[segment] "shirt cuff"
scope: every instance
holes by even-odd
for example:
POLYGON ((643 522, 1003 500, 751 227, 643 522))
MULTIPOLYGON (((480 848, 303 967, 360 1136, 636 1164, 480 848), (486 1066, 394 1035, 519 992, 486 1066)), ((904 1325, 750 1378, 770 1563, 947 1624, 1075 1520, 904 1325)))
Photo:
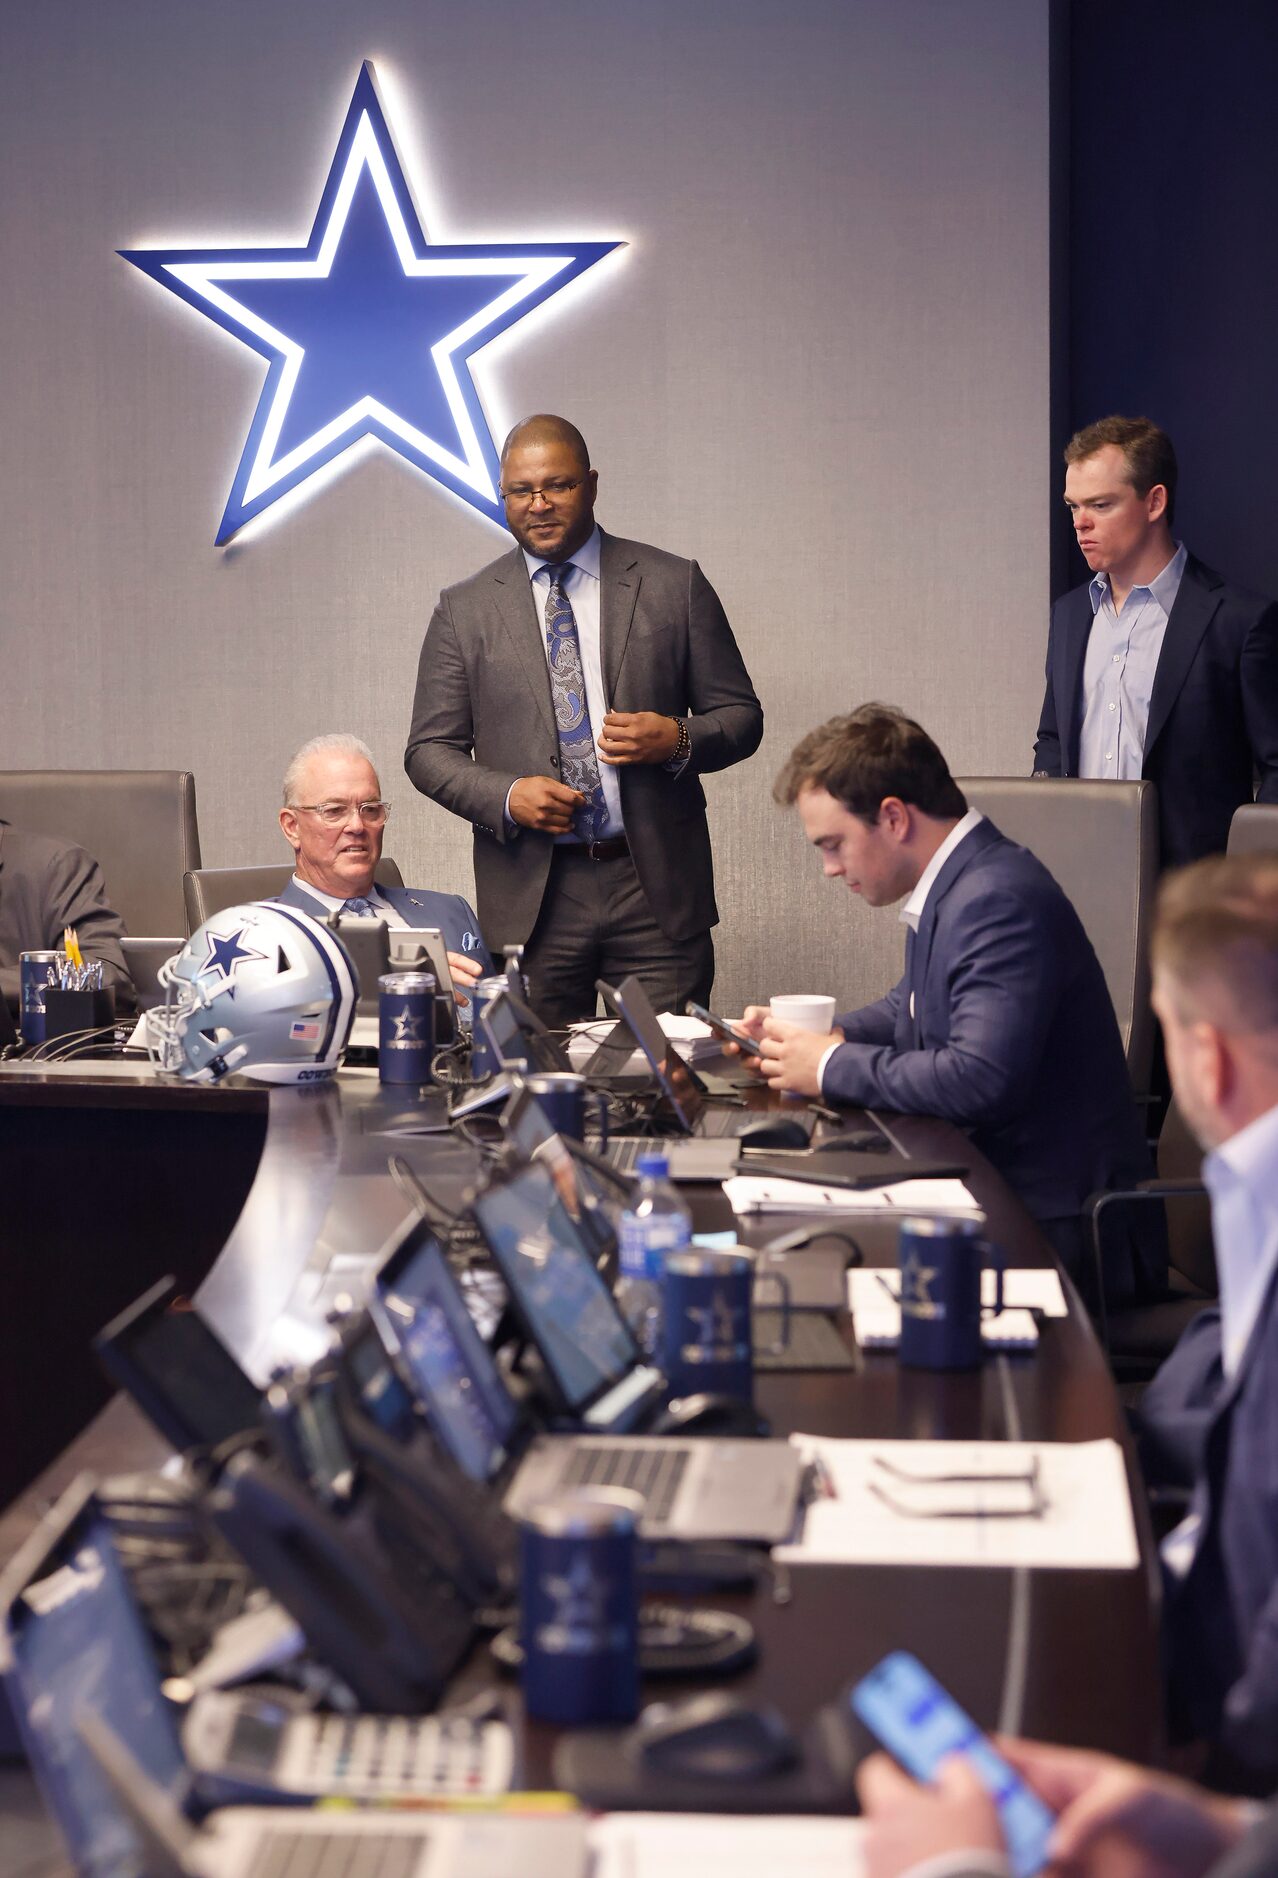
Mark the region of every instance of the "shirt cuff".
POLYGON ((519 777, 511 785, 507 792, 503 806, 503 825, 505 833, 509 836, 518 832, 519 825, 510 813, 510 799, 519 777))
POLYGON ((825 1093, 824 1080, 826 1068, 836 1051, 842 1047, 844 1039, 838 1039, 829 1045, 819 1062, 817 1072, 818 1090, 824 1099, 825 1093))

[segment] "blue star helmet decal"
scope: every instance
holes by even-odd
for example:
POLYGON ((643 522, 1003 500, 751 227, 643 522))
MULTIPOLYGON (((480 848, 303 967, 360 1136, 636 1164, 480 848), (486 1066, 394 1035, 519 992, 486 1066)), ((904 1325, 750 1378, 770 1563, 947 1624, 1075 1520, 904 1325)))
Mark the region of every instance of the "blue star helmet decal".
POLYGON ((269 361, 269 369, 215 540, 219 546, 362 439, 374 437, 502 528, 497 451, 468 367, 473 354, 616 248, 621 241, 434 245, 427 240, 376 89, 371 64, 364 64, 347 113, 307 246, 296 248, 119 250, 125 258, 269 361))
POLYGON ((205 962, 200 966, 198 976, 203 977, 211 973, 217 973, 223 981, 230 980, 241 963, 253 960, 264 960, 267 954, 242 945, 245 928, 240 926, 228 935, 220 935, 210 931, 207 935, 209 948, 205 962))

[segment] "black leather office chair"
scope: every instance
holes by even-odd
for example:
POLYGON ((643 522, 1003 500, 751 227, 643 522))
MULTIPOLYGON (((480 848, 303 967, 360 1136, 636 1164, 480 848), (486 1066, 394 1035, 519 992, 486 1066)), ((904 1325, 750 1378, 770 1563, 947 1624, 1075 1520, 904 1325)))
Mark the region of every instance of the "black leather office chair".
MULTIPOLYGON (((208 917, 228 907, 276 897, 284 890, 294 871, 289 862, 265 865, 211 869, 196 869, 186 872, 182 881, 188 930, 193 933, 208 917)), ((383 855, 375 871, 376 883, 386 887, 402 887, 404 883, 397 862, 383 855)))
POLYGON ((970 804, 987 815, 1006 836, 1029 849, 1046 866, 1075 907, 1099 959, 1116 1012, 1133 1087, 1141 1095, 1148 1089, 1154 1037, 1147 940, 1158 870, 1158 825, 1155 787, 1147 782, 1108 782, 1073 779, 979 778, 958 781, 970 804))
POLYGON ((184 933, 183 874, 201 863, 193 774, 169 770, 50 770, 0 772, 0 815, 33 831, 76 842, 95 858, 102 869, 109 901, 130 933, 141 936, 184 933))
POLYGON ((1173 1097, 1170 1101, 1158 1142, 1158 1177, 1133 1188, 1094 1196, 1088 1207, 1097 1294, 1102 1300, 1097 1324, 1119 1380, 1139 1380, 1151 1377, 1194 1316, 1219 1295, 1209 1203, 1201 1178, 1202 1150, 1193 1138, 1173 1097), (1169 1264, 1167 1288, 1162 1296, 1118 1311, 1106 1313, 1100 1281, 1109 1234, 1121 1228, 1128 1207, 1164 1204, 1167 1218, 1169 1264))

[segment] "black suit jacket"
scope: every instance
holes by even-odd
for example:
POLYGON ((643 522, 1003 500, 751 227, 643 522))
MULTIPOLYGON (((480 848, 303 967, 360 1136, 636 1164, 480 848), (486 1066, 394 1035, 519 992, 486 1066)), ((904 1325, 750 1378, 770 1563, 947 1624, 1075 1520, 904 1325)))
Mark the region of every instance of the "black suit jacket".
MULTIPOLYGON (((677 777, 657 765, 626 765, 619 770, 622 811, 635 865, 655 919, 675 942, 706 931, 717 921, 709 834, 700 774, 728 767, 752 754, 762 738, 762 711, 720 602, 696 563, 639 543, 612 538, 601 530, 600 619, 604 681, 611 709, 687 716, 692 758, 677 777)), ((507 835, 502 811, 510 785, 521 776, 558 774, 559 746, 543 634, 522 551, 516 548, 463 583, 442 592, 422 645, 405 766, 416 788, 473 824, 476 898, 485 937, 491 949, 526 941, 537 919, 551 860, 552 837, 525 828, 507 835)))
MULTIPOLYGON (((1142 774, 1158 787, 1163 866, 1179 865, 1225 848, 1232 811, 1253 799, 1257 772, 1261 801, 1278 801, 1278 606, 1230 585, 1190 555, 1168 622, 1153 684, 1142 774)), ((1034 768, 1053 776, 1078 776, 1083 703, 1083 669, 1093 615, 1086 583, 1064 596, 1053 608, 1048 642, 1045 695, 1034 755, 1034 768)))
POLYGON ((21 951, 60 947, 64 928, 74 926, 84 959, 103 961, 103 983, 114 988, 121 1008, 132 1008, 133 984, 119 942, 124 926, 108 904, 102 873, 96 861, 76 844, 20 828, 0 820, 0 994, 16 1013, 19 1004, 21 951))

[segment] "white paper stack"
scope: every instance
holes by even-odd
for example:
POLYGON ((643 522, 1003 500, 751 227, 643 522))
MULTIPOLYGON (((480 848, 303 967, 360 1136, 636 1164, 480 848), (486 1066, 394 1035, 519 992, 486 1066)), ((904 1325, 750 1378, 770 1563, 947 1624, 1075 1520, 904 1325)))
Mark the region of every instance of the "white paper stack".
POLYGON ((828 1488, 807 1507, 799 1541, 776 1549, 775 1558, 790 1563, 839 1563, 1134 1570, 1139 1554, 1122 1451, 1112 1438, 1082 1443, 951 1442, 841 1440, 797 1434, 791 1437, 828 1488))
POLYGON ((613 1813, 593 1823, 590 1833, 594 1878, 704 1878, 707 1871, 731 1872, 734 1878, 771 1878, 791 1867, 802 1870, 805 1878, 863 1878, 862 1823, 856 1819, 814 1816, 613 1813))
POLYGON ((904 1214, 928 1214, 981 1217, 981 1210, 965 1183, 959 1179, 919 1179, 859 1190, 813 1182, 738 1174, 722 1184, 734 1213, 799 1212, 809 1213, 829 1209, 845 1213, 878 1213, 892 1210, 904 1214))
MULTIPOLYGON (((718 1055, 722 1049, 719 1041, 705 1024, 691 1016, 661 1013, 658 1020, 664 1035, 676 1044, 685 1060, 695 1064, 718 1055)), ((590 1021, 573 1025, 567 1047, 569 1058, 575 1069, 581 1069, 590 1059, 601 1042, 611 1033, 613 1019, 590 1021)), ((641 1051, 636 1047, 627 1063, 613 1073, 624 1075, 645 1073, 649 1066, 641 1051)))

